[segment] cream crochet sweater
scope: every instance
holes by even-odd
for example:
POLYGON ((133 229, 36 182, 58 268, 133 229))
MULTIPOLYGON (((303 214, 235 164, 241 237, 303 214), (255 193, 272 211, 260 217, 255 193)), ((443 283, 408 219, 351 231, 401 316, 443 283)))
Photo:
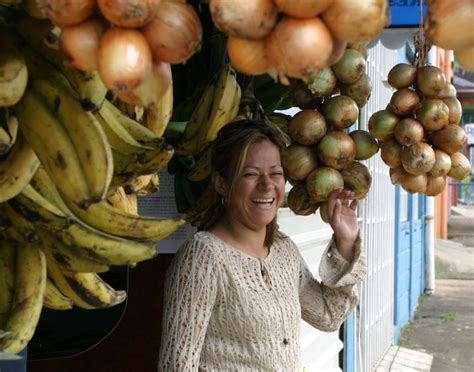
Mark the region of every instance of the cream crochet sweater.
POLYGON ((350 264, 338 252, 332 239, 320 264, 321 283, 314 279, 293 241, 288 238, 277 239, 272 246, 269 255, 263 259, 254 258, 234 248, 209 232, 197 232, 195 237, 182 247, 175 256, 167 274, 161 351, 159 361, 159 371, 296 371, 300 371, 300 318, 322 331, 336 331, 358 301, 356 285, 364 277, 366 269, 358 241, 355 258, 350 264))

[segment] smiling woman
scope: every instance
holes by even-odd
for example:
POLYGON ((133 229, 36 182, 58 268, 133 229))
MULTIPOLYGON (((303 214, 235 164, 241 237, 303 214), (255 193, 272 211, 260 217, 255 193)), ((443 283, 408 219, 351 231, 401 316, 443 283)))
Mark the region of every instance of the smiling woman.
POLYGON ((213 169, 212 181, 216 191, 220 196, 215 204, 209 206, 205 223, 190 241, 183 245, 175 256, 167 274, 165 293, 163 329, 159 367, 159 371, 236 370, 262 371, 267 370, 299 371, 301 367, 299 358, 300 322, 301 318, 320 330, 327 331, 336 330, 358 302, 356 285, 365 275, 365 265, 361 249, 355 210, 358 201, 351 201, 351 192, 340 189, 333 192, 328 201, 329 220, 335 234, 322 259, 320 268, 321 284, 313 277, 294 242, 278 230, 276 215, 284 197, 285 179, 280 155, 285 147, 284 135, 276 128, 261 122, 244 120, 229 124, 220 131, 214 144, 212 161, 213 169))

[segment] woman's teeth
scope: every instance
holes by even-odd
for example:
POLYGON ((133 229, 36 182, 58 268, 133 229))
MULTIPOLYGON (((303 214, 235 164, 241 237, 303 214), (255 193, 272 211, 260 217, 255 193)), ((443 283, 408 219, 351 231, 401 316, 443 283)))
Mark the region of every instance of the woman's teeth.
POLYGON ((252 202, 260 204, 269 204, 273 203, 274 199, 275 198, 254 198, 256 199, 252 199, 252 202))

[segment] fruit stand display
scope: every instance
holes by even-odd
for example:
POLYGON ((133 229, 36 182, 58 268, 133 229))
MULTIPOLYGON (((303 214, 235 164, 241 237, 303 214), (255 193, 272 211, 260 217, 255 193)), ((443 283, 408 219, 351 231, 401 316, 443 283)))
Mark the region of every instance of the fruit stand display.
MULTIPOLYGON (((309 215, 318 211, 327 222, 326 201, 331 191, 342 186, 354 190, 356 200, 366 197, 372 181, 368 169, 362 162, 379 152, 391 169, 392 180, 410 191, 435 195, 443 189, 447 175, 461 180, 470 169, 470 164, 459 151, 467 138, 459 124, 461 109, 452 87, 436 67, 420 65, 396 65, 387 79, 396 91, 388 107, 372 115, 368 131, 348 131, 359 119, 359 111, 369 100, 372 84, 366 72, 367 43, 381 32, 388 22, 388 1, 368 0, 363 2, 267 0, 243 1, 215 0, 203 1, 153 0, 108 1, 104 0, 1 0, 0 5, 0 334, 0 352, 14 354, 22 350, 33 337, 43 307, 56 310, 109 308, 126 301, 127 291, 113 289, 102 274, 114 268, 134 266, 159 254, 157 243, 186 223, 200 227, 210 201, 217 196, 209 184, 211 147, 220 128, 238 119, 257 119, 278 127, 289 140, 282 161, 291 186, 286 205, 296 214, 309 215), (159 170, 174 174, 177 216, 141 217, 137 207, 137 197, 159 191, 159 170), (292 117, 280 112, 291 106, 302 109, 292 117)), ((472 36, 460 44, 457 52, 462 55, 466 44, 472 48, 472 36)), ((429 13, 432 24, 436 19, 435 13, 429 13)))

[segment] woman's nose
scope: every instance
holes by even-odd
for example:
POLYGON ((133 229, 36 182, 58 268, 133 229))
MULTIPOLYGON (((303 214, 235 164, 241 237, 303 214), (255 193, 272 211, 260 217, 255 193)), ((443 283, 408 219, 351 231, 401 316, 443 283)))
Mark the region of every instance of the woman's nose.
POLYGON ((272 186, 272 181, 270 177, 271 176, 266 175, 262 175, 260 178, 259 182, 259 186, 264 189, 267 189, 272 186))

